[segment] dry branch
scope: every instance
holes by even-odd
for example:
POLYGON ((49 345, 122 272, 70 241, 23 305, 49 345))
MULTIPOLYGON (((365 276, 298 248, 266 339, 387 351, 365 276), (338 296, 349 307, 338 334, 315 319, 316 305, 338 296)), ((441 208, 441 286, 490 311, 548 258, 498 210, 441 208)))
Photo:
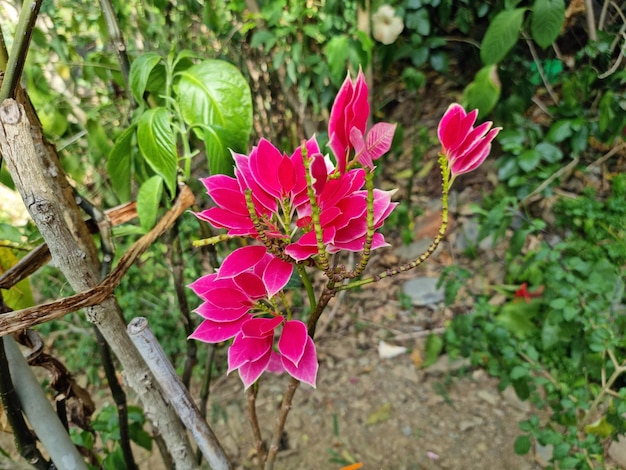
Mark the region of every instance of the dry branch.
MULTIPOLYGON (((179 469, 197 468, 186 432, 174 410, 165 400, 149 369, 128 336, 119 307, 111 293, 113 288, 99 287, 102 291, 96 295, 104 301, 95 304, 85 292, 97 286, 100 268, 95 244, 77 206, 56 152, 44 139, 39 126, 31 126, 25 112, 32 111, 9 99, 0 104, 0 148, 14 182, 30 214, 47 244, 53 260, 76 292, 82 292, 81 305, 92 305, 85 310, 88 320, 97 326, 122 364, 127 382, 134 390, 142 402, 146 415, 162 435, 179 469)), ((122 272, 116 269, 111 275, 113 279, 121 278, 122 272)))

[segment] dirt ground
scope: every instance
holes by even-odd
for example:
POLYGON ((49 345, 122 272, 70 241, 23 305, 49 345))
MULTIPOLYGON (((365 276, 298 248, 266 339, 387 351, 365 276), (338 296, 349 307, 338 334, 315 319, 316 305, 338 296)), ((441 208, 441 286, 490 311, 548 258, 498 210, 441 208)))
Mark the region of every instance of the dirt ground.
MULTIPOLYGON (((451 378, 448 359, 444 358, 433 373, 418 370, 408 354, 389 359, 378 358, 375 325, 354 336, 330 334, 318 342, 321 365, 317 391, 303 385, 297 392, 293 409, 288 420, 288 448, 279 454, 277 468, 288 470, 338 469, 350 463, 362 462, 364 469, 379 470, 447 469, 488 470, 508 469, 527 470, 539 468, 531 454, 523 457, 515 455, 513 443, 518 434, 518 421, 527 418, 531 410, 526 403, 519 402, 511 391, 498 392, 496 381, 480 370, 469 370, 460 377, 451 378)), ((232 376, 220 383, 213 393, 213 403, 223 410, 214 427, 229 454, 235 458, 239 468, 253 468, 254 445, 245 413, 245 400, 238 377, 232 376)), ((267 377, 263 381, 259 412, 265 435, 269 433, 285 382, 279 377, 267 377)))

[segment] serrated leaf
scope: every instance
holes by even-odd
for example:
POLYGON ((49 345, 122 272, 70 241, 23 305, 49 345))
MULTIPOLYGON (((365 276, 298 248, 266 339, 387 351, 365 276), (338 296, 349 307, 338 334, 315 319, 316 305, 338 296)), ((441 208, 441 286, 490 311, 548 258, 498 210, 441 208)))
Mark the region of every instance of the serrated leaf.
POLYGON ((139 190, 137 198, 137 211, 142 229, 146 232, 150 230, 155 225, 162 193, 163 184, 163 180, 160 175, 155 175, 143 183, 139 190))
POLYGON ((136 101, 139 103, 143 102, 143 97, 151 72, 160 61, 162 56, 154 52, 148 52, 138 57, 132 62, 129 75, 129 82, 132 94, 136 101))
POLYGON ((489 26, 482 41, 480 54, 483 64, 488 65, 495 64, 501 61, 517 42, 519 38, 522 24, 526 10, 525 8, 519 8, 513 10, 503 11, 496 15, 489 26))
POLYGON ((162 177, 172 199, 176 195, 177 156, 175 135, 171 123, 169 111, 162 107, 150 109, 143 114, 138 121, 137 136, 139 148, 144 158, 154 172, 162 177))
POLYGON ((531 21, 531 36, 540 47, 545 48, 554 42, 560 33, 565 17, 565 4, 564 0, 535 0, 532 10, 531 21))
POLYGON ((462 104, 465 109, 479 109, 479 116, 485 117, 491 112, 499 100, 501 89, 501 84, 497 72, 497 67, 494 65, 488 65, 478 71, 473 81, 467 86, 463 92, 462 104))
POLYGON ((135 134, 136 129, 136 125, 132 125, 123 131, 117 139, 108 156, 107 163, 107 173, 111 181, 113 188, 121 202, 129 201, 131 196, 132 158, 132 140, 135 134))
POLYGON ((230 151, 244 152, 247 148, 252 125, 252 102, 250 89, 246 81, 237 68, 227 62, 219 60, 206 60, 178 74, 180 78, 177 85, 177 97, 182 115, 186 123, 194 128, 197 136, 206 142, 210 173, 217 174, 221 172, 232 173, 232 161, 230 151))

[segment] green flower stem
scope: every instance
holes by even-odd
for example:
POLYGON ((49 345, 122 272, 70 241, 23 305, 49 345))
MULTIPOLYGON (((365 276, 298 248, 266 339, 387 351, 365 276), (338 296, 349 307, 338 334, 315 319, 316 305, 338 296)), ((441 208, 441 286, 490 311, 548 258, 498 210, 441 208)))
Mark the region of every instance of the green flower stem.
POLYGON ((4 72, 6 70, 8 62, 8 53, 5 42, 4 37, 1 31, 0 32, 0 72, 4 72))
POLYGON ((329 279, 332 275, 331 271, 326 253, 326 248, 323 239, 323 232, 320 220, 320 208, 319 208, 313 186, 312 179, 310 172, 311 161, 308 157, 306 147, 304 144, 302 147, 302 152, 305 169, 305 176, 307 184, 307 192, 311 206, 311 216, 316 237, 319 262, 320 266, 329 279))
POLYGON ((447 230, 449 209, 448 204, 449 189, 451 184, 450 177, 450 171, 448 167, 448 161, 444 155, 440 155, 439 160, 442 176, 442 210, 440 227, 437 235, 428 248, 418 257, 413 261, 397 267, 391 268, 376 275, 336 287, 337 291, 350 289, 376 282, 384 278, 390 277, 413 269, 419 266, 433 254, 445 236, 447 230))
POLYGON ((353 271, 348 274, 347 278, 355 278, 361 275, 365 269, 369 261, 371 252, 371 248, 375 231, 374 226, 374 186, 373 181, 374 175, 373 171, 367 171, 366 176, 367 202, 367 228, 366 237, 359 263, 353 271))
POLYGON ((316 310, 317 301, 316 301, 314 289, 309 276, 304 265, 298 263, 296 266, 299 275, 307 292, 308 297, 310 306, 310 311, 313 312, 316 310))
POLYGON ((14 96, 16 86, 19 82, 25 63, 27 53, 37 17, 43 0, 25 0, 22 4, 14 39, 10 54, 6 65, 4 78, 0 90, 0 104, 6 99, 14 96))
POLYGON ((200 247, 213 245, 217 244, 221 242, 230 240, 236 237, 227 234, 222 234, 211 237, 203 239, 197 240, 192 241, 192 245, 195 247, 200 247))

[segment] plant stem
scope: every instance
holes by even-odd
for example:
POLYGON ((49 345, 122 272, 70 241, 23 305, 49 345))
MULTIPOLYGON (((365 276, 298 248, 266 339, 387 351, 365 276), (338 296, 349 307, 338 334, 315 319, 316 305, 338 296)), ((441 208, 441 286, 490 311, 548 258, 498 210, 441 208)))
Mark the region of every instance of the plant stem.
MULTIPOLYGON (((182 244, 180 239, 179 222, 177 219, 172 228, 171 251, 170 263, 172 267, 175 291, 185 330, 186 337, 190 336, 196 328, 191 314, 191 310, 186 296, 183 269, 184 269, 182 244)), ((197 342, 186 340, 186 359, 182 377, 182 381, 186 388, 189 389, 192 374, 194 368, 197 363, 197 342)))
POLYGON ((275 423, 271 444, 270 444, 265 465, 265 470, 272 470, 279 448, 281 438, 284 430, 287 417, 292 407, 292 403, 293 397, 300 383, 299 380, 292 377, 289 382, 286 392, 281 403, 280 411, 275 423))
POLYGON ((43 0, 24 0, 21 9, 16 30, 13 44, 7 62, 4 79, 0 88, 0 103, 9 98, 13 98, 15 94, 15 90, 20 80, 26 59, 26 57, 36 20, 43 0))
POLYGON ((296 266, 300 277, 307 292, 308 297, 310 306, 310 311, 313 312, 316 308, 316 301, 314 289, 311 282, 310 278, 307 272, 305 267, 301 264, 297 264, 296 266))
MULTIPOLYGON (((199 410, 201 415, 206 421, 207 415, 207 405, 210 393, 210 386, 212 375, 212 371, 216 349, 216 345, 209 343, 208 348, 207 359, 205 363, 205 367, 203 379, 201 384, 199 410)), ((197 463, 200 465, 202 461, 202 452, 198 449, 196 456, 197 463)))
POLYGON ((440 156, 439 160, 443 180, 441 224, 438 232, 435 238, 429 246, 421 255, 411 262, 387 270, 375 275, 335 287, 337 291, 350 289, 376 282, 384 278, 390 277, 413 269, 419 266, 433 254, 445 236, 447 230, 449 209, 448 204, 449 188, 451 184, 449 171, 447 166, 447 162, 444 156, 440 156))
POLYGON ((260 468, 265 460, 266 455, 266 451, 262 436, 262 433, 260 428, 256 411, 256 398, 258 393, 259 387, 258 381, 247 390, 248 406, 248 412, 250 423, 254 436, 258 462, 260 468))
POLYGON ((367 228, 366 237, 359 263, 354 270, 350 273, 348 277, 355 278, 361 275, 369 262, 372 244, 375 230, 374 225, 374 204, 373 181, 374 175, 373 171, 367 171, 366 176, 367 202, 367 211, 366 216, 367 228))
POLYGON ((100 3, 103 15, 107 28, 111 44, 115 50, 122 75, 123 76, 131 108, 135 108, 137 104, 133 96, 130 86, 129 74, 130 72, 130 62, 127 53, 126 45, 120 29, 119 22, 115 11, 113 5, 110 0, 100 0, 100 3))

